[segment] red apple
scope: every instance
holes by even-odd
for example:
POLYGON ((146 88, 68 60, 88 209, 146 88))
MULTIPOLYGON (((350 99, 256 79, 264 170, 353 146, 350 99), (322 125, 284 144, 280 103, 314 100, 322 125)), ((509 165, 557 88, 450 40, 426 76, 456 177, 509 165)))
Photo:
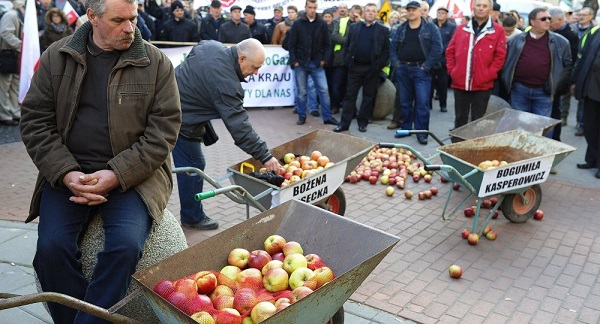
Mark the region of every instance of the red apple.
POLYGON ((218 309, 216 310, 221 310, 225 308, 233 308, 234 300, 234 296, 231 296, 224 295, 217 297, 213 302, 214 308, 218 309))
POLYGON ((539 209, 534 213, 533 218, 536 220, 542 220, 544 216, 544 212, 540 209, 539 209))
POLYGON ((234 293, 233 289, 225 285, 218 285, 209 296, 211 300, 214 303, 217 298, 221 296, 229 296, 233 297, 234 293))
POLYGON ((277 312, 276 306, 272 303, 267 301, 262 301, 264 302, 259 302, 252 310, 250 315, 252 319, 253 323, 259 323, 264 321, 273 315, 277 312))
POLYGON ((377 183, 378 177, 372 175, 372 176, 369 177, 368 180, 370 184, 375 185, 377 183))
POLYGON ((494 207, 498 202, 498 198, 494 196, 495 197, 490 197, 491 206, 494 207))
POLYGON ((482 200, 482 207, 488 209, 492 207, 492 205, 491 200, 487 199, 483 199, 485 200, 482 200))
POLYGON ((482 233, 484 234, 482 235, 486 235, 488 232, 492 231, 492 227, 490 225, 486 225, 484 228, 482 233))
POLYGON ((430 190, 432 194, 433 196, 434 194, 434 196, 438 194, 439 191, 438 188, 434 187, 431 187, 430 190))
POLYGON ((479 235, 475 233, 470 233, 468 237, 468 241, 469 245, 475 245, 477 244, 479 239, 479 235))
POLYGON ((215 274, 209 271, 199 271, 195 276, 199 294, 208 294, 212 292, 217 286, 217 278, 215 274))
POLYGON ((264 243, 265 251, 271 255, 276 254, 274 253, 282 252, 283 248, 283 247, 286 243, 286 239, 279 235, 271 235, 266 239, 264 243))
POLYGON ((474 216, 474 213, 472 208, 470 207, 464 209, 464 213, 465 217, 468 217, 469 218, 474 216))
POLYGON ((307 296, 308 295, 313 292, 313 290, 305 286, 301 286, 293 290, 291 294, 291 300, 292 304, 307 296))
POLYGON ((405 198, 407 199, 411 199, 413 196, 413 192, 411 190, 407 190, 405 193, 405 198))
POLYGON ((254 290, 250 288, 241 288, 235 292, 234 299, 234 307, 240 314, 244 314, 251 311, 252 309, 259 301, 254 290))
POLYGON ((278 260, 282 262, 283 262, 283 261, 285 257, 283 253, 284 252, 278 252, 280 253, 276 253, 272 255, 272 260, 278 260))
POLYGON ((468 237, 471 233, 472 232, 468 229, 464 229, 461 233, 461 235, 463 239, 467 239, 468 237))
POLYGON ((268 262, 272 260, 271 255, 265 251, 263 250, 256 250, 251 252, 248 261, 248 265, 249 267, 258 269, 260 271, 268 262))
POLYGON ((425 193, 423 192, 419 192, 418 195, 419 200, 423 200, 427 198, 425 193))
POLYGON ((325 266, 324 262, 320 256, 316 254, 309 254, 305 256, 307 263, 307 267, 312 270, 325 266))
POLYGON ((453 189, 455 190, 459 190, 460 189, 460 185, 458 183, 454 183, 453 185, 453 189))
POLYGON ((497 219, 499 215, 499 211, 497 210, 496 210, 493 215, 492 218, 493 219, 497 219))
POLYGON ((398 182, 397 180, 396 186, 400 189, 404 189, 405 187, 405 181, 403 180, 399 180, 398 182))
POLYGON ((444 177, 440 177, 440 181, 443 183, 447 183, 449 181, 444 177))
POLYGON ((449 275, 453 278, 457 279, 461 278, 463 272, 460 266, 456 265, 451 265, 449 268, 449 275))
POLYGON ((245 288, 247 287, 255 289, 263 287, 262 286, 263 279, 261 271, 255 268, 249 268, 244 270, 237 274, 235 280, 236 284, 236 288, 245 288))
POLYGON ((282 252, 283 252, 284 256, 288 256, 289 254, 300 253, 298 254, 303 254, 304 252, 301 245, 298 242, 294 241, 290 241, 285 244, 284 244, 282 252))
POLYGON ((163 281, 159 281, 153 288, 153 291, 157 293, 160 296, 166 299, 171 293, 175 291, 176 287, 174 285, 172 281, 166 280, 161 280, 163 281))
POLYGON ((424 192, 426 199, 431 199, 431 198, 433 195, 431 191, 429 190, 428 190, 424 191, 424 192))
POLYGON ((196 282, 192 279, 188 278, 184 278, 178 280, 174 282, 175 290, 184 294, 189 298, 192 298, 198 294, 198 290, 196 282))
POLYGON ((485 235, 488 240, 494 240, 498 237, 497 236, 496 232, 495 232, 491 230, 485 235))
POLYGON ((321 157, 323 156, 321 152, 316 150, 311 152, 310 156, 312 160, 316 161, 321 157))

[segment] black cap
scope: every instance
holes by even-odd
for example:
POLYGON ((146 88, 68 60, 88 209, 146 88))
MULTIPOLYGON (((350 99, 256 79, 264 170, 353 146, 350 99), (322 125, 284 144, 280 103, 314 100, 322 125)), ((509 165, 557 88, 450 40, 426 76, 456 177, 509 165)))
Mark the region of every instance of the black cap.
POLYGON ((183 2, 178 1, 174 1, 173 3, 172 1, 171 8, 171 12, 172 12, 177 9, 180 8, 180 9, 184 9, 184 7, 182 3, 183 2))
POLYGON ((420 3, 417 1, 412 1, 410 2, 409 2, 406 6, 407 9, 411 8, 416 9, 420 9, 420 3))
POLYGON ((437 11, 442 10, 446 12, 447 13, 450 11, 445 7, 439 7, 437 10, 437 11))
POLYGON ((244 14, 247 13, 248 13, 255 16, 256 14, 253 6, 249 5, 247 6, 246 7, 243 12, 244 14))
POLYGON ((494 1, 493 7, 493 11, 500 11, 501 9, 501 5, 495 2, 494 1))
POLYGON ((230 12, 234 10, 240 10, 241 12, 242 8, 240 6, 234 5, 230 8, 230 12))
POLYGON ((220 8, 221 6, 221 2, 216 0, 215 0, 211 2, 210 7, 215 8, 220 8))

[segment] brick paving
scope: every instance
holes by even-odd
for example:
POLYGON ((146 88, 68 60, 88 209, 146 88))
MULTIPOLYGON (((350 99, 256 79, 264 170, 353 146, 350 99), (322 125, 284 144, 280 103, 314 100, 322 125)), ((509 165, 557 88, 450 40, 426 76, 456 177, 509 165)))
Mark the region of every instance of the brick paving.
MULTIPOLYGON (((577 146, 579 150, 559 165, 559 175, 542 184, 544 219, 517 224, 510 223, 501 216, 490 223, 499 236, 496 241, 481 239, 478 245, 470 246, 460 236, 460 230, 471 227, 472 220, 465 218, 460 210, 455 218, 445 221, 440 217, 447 196, 452 189, 449 184, 441 184, 436 175, 431 185, 407 183, 407 188, 415 192, 437 185, 440 189, 438 196, 430 200, 405 199, 400 190, 391 198, 384 195, 385 187, 364 182, 343 185, 347 201, 346 217, 397 236, 402 239, 351 297, 352 302, 373 307, 388 313, 422 323, 550 323, 595 323, 600 321, 600 285, 597 279, 600 272, 600 220, 597 216, 600 209, 600 186, 590 173, 574 171, 574 164, 580 162, 585 146, 584 138, 569 136, 569 144, 577 146), (456 280, 449 277, 448 266, 458 263, 464 270, 463 278, 456 280)), ((22 221, 26 216, 36 171, 20 142, 0 145, 0 220, 22 221)), ((288 141, 317 128, 327 129, 320 119, 309 117, 306 125, 295 126, 296 116, 288 109, 255 109, 249 114, 256 130, 272 147, 288 141)), ((245 206, 233 203, 223 195, 205 201, 206 212, 222 224, 219 230, 202 232, 185 230, 188 243, 193 244, 245 220, 245 206)), ((221 122, 216 122, 215 127, 221 138, 218 144, 205 149, 208 163, 206 172, 213 177, 223 176, 227 167, 248 157, 236 147, 221 122)), ((367 133, 357 133, 355 123, 351 127, 351 134, 377 141, 394 142, 393 132, 385 129, 388 121, 376 121, 368 127, 367 133)), ((444 115, 435 110, 432 114, 432 124, 440 134, 451 127, 452 112, 444 115)), ((434 152, 438 144, 419 146, 413 136, 402 141, 428 154, 434 152)), ((175 214, 179 213, 177 196, 175 191, 167 207, 175 214)), ((456 204, 467 195, 463 189, 453 193, 450 207, 456 204)), ((567 127, 562 134, 575 132, 572 127, 567 127)), ((251 215, 259 213, 251 208, 251 215)))

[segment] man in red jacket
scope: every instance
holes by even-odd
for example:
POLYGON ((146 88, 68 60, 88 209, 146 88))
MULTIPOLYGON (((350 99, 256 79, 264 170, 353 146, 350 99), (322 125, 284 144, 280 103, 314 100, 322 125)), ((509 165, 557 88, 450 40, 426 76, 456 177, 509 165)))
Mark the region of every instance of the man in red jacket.
POLYGON ((451 86, 454 90, 455 104, 455 129, 469 122, 469 110, 471 114, 471 121, 484 117, 494 84, 505 61, 507 50, 506 34, 502 26, 492 20, 490 16, 493 6, 492 0, 475 0, 473 7, 473 19, 468 22, 457 27, 456 31, 446 50, 447 69, 452 80, 451 86))

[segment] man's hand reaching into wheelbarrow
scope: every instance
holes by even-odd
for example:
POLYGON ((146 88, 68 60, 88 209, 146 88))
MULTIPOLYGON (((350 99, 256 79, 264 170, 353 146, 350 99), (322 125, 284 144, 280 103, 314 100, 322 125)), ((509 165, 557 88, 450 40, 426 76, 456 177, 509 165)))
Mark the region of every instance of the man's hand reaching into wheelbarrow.
POLYGON ((101 204, 107 201, 107 197, 109 192, 115 189, 119 186, 119 181, 114 171, 108 170, 101 170, 88 175, 78 171, 68 172, 63 179, 63 183, 73 194, 69 201, 79 204, 91 206, 101 204))
POLYGON ((264 165, 267 169, 267 171, 275 171, 276 173, 278 172, 281 165, 280 165, 278 160, 274 157, 271 158, 271 159, 264 163, 264 165))

